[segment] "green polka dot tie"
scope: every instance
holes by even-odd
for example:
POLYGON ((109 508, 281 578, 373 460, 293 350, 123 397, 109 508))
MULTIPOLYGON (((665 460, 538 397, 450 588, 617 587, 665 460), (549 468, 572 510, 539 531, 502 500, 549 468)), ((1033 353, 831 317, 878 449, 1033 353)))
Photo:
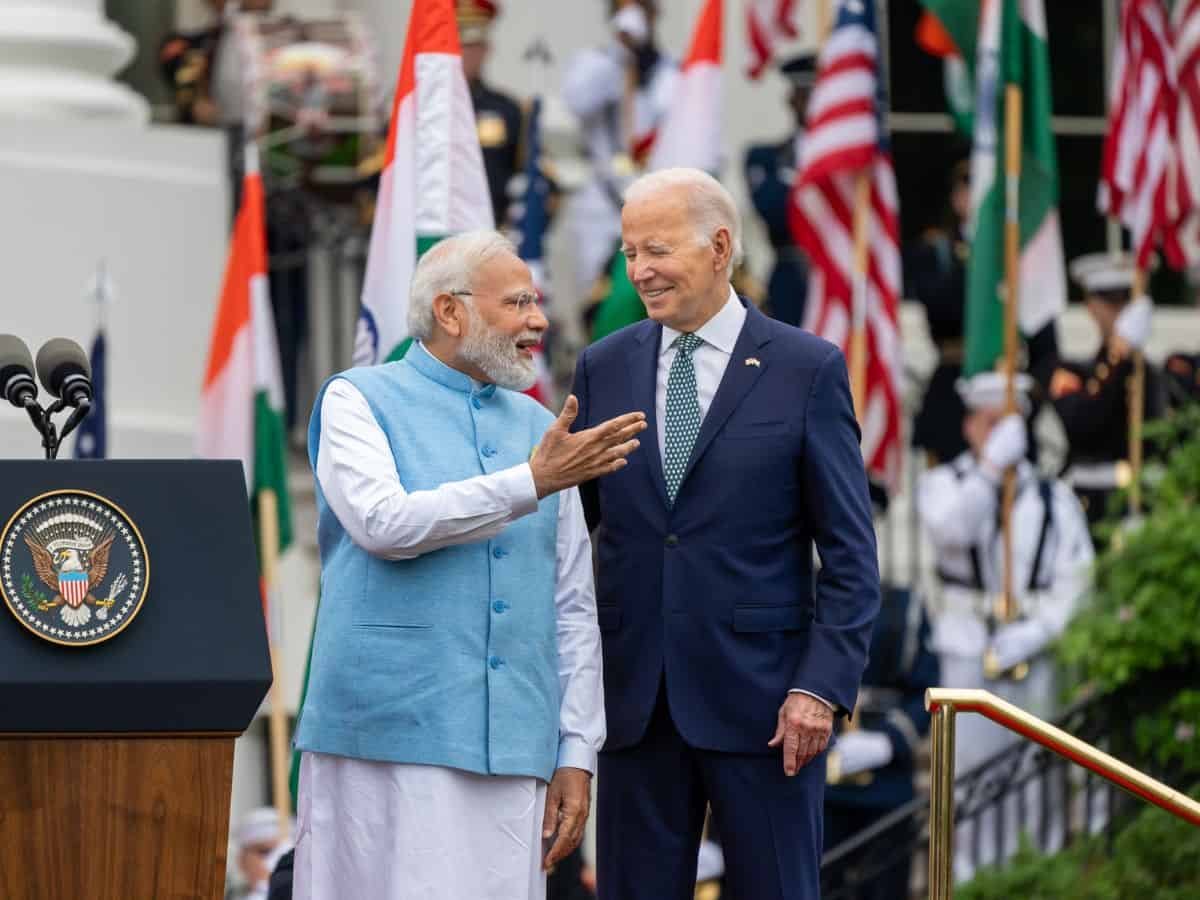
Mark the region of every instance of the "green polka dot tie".
POLYGON ((700 430, 701 420, 693 358, 693 352, 704 342, 694 334, 685 333, 678 336, 674 342, 677 351, 669 371, 665 409, 664 475, 668 499, 672 506, 688 463, 693 446, 700 430))

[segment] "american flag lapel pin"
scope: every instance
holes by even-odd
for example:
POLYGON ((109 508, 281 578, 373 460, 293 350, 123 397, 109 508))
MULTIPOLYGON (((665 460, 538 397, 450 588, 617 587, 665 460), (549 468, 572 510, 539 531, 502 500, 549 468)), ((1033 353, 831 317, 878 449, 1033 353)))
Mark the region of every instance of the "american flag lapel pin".
POLYGON ((744 365, 748 366, 759 367, 761 366, 760 360, 755 357, 749 357, 744 360, 744 365))

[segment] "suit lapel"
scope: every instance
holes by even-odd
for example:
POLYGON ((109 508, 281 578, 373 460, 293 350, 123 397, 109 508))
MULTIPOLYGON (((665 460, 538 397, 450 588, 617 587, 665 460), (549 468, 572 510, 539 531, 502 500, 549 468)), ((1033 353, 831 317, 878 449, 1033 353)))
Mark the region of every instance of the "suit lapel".
POLYGON ((704 418, 680 485, 680 490, 715 436, 759 378, 764 367, 768 364, 766 360, 760 360, 758 365, 746 364, 747 359, 756 358, 757 349, 770 341, 766 318, 751 305, 747 303, 747 316, 719 386, 708 411, 704 418))
POLYGON ((646 409, 647 427, 640 437, 641 445, 640 450, 646 454, 647 470, 662 503, 667 506, 667 496, 658 436, 656 401, 656 393, 659 353, 661 345, 662 327, 656 324, 651 327, 641 328, 637 336, 638 343, 632 362, 632 409, 646 409))

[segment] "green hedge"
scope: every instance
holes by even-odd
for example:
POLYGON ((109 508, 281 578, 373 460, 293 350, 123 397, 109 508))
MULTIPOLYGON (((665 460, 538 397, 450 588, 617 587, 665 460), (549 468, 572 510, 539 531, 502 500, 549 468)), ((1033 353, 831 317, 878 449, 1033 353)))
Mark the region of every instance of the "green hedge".
POLYGON ((970 883, 954 891, 957 900, 1130 900, 1194 900, 1200 896, 1200 829, 1150 806, 1115 838, 1111 858, 1105 853, 1101 838, 1087 838, 1066 851, 1050 856, 1038 854, 1026 846, 1001 869, 982 869, 970 883))

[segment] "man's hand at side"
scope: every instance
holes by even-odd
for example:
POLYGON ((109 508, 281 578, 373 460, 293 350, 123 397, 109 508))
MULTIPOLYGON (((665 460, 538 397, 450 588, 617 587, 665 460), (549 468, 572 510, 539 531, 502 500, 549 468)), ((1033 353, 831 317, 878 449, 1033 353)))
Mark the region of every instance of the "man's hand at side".
POLYGON ((779 711, 776 733, 769 743, 769 747, 783 746, 783 766, 786 776, 793 776, 804 766, 827 747, 831 735, 833 722, 833 710, 817 699, 804 693, 790 693, 779 711))
POLYGON ((583 769, 564 766, 556 770, 547 789, 542 835, 545 840, 558 833, 543 862, 543 868, 548 871, 573 851, 581 843, 590 807, 590 792, 591 774, 583 769))
POLYGON ((530 464, 538 499, 618 470, 627 464, 626 457, 640 445, 635 436, 646 428, 645 414, 641 412, 628 413, 572 435, 569 429, 578 413, 578 399, 572 394, 567 399, 559 416, 546 432, 536 450, 530 464))

